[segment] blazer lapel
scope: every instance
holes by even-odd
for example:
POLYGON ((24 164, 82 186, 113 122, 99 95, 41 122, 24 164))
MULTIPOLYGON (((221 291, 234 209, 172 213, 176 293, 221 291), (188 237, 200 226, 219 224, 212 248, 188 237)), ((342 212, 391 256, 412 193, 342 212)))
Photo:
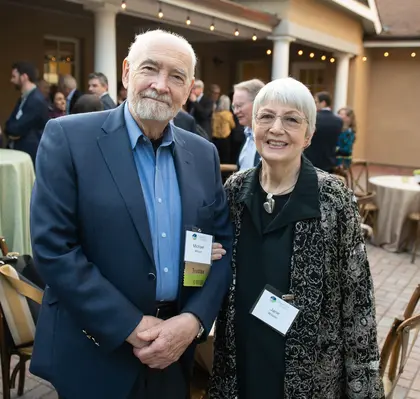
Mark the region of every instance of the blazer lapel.
POLYGON ((126 205, 128 211, 132 219, 138 234, 145 247, 154 267, 155 267, 153 252, 152 242, 144 197, 133 155, 124 118, 124 104, 111 111, 102 127, 104 134, 98 138, 98 144, 115 183, 126 205))

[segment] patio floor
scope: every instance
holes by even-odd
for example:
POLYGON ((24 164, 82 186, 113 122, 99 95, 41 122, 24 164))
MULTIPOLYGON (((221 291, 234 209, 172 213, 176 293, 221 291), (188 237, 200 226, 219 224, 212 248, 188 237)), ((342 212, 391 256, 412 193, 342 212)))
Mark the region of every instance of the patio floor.
MULTIPOLYGON (((415 265, 411 264, 409 254, 397 254, 387 252, 379 248, 368 245, 369 258, 375 287, 379 343, 382 344, 394 318, 401 315, 416 285, 420 283, 420 257, 415 265)), ((403 374, 399 381, 399 385, 394 395, 394 399, 420 399, 420 340, 418 340, 408 361, 403 374)), ((56 399, 57 395, 48 383, 28 373, 25 386, 25 393, 22 399, 56 399)), ((12 394, 12 398, 17 398, 15 389, 12 394)), ((194 399, 199 399, 201 395, 194 395, 194 399)))

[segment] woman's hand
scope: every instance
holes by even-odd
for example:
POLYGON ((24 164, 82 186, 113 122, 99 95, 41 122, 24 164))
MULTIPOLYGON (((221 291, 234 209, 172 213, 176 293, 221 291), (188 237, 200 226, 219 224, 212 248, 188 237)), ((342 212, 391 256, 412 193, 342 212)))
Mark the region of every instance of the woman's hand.
POLYGON ((212 246, 212 261, 219 260, 226 254, 226 250, 224 249, 223 248, 221 244, 217 243, 213 243, 212 246))

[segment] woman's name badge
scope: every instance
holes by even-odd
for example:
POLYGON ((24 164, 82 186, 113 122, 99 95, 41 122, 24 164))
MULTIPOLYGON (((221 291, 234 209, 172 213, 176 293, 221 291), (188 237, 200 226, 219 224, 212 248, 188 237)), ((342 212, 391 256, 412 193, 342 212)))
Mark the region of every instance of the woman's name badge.
POLYGON ((286 335, 299 312, 297 308, 285 301, 282 297, 286 299, 291 295, 282 295, 276 291, 273 287, 266 285, 260 296, 254 306, 251 310, 251 314, 267 324, 282 335, 286 335))
POLYGON ((184 286, 189 287, 202 287, 204 284, 210 270, 213 239, 213 236, 193 231, 186 231, 185 251, 184 262, 185 260, 184 277, 184 286))

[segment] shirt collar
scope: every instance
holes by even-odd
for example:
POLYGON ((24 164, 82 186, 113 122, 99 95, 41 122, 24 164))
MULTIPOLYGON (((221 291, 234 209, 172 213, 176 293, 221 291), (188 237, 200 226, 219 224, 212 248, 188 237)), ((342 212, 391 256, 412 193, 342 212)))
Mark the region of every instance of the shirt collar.
POLYGON ((70 101, 71 101, 72 98, 76 90, 77 89, 73 89, 69 94, 67 97, 67 100, 70 101))
POLYGON ((109 94, 107 93, 109 92, 104 92, 100 97, 101 98, 109 94))
POLYGON ((21 95, 22 99, 26 99, 37 87, 36 86, 26 91, 21 95))
POLYGON ((246 137, 247 138, 251 138, 252 140, 253 136, 253 133, 252 128, 248 127, 245 127, 244 129, 244 133, 246 137))
MULTIPOLYGON (((146 137, 147 140, 149 140, 144 134, 131 114, 129 108, 128 101, 124 105, 124 117, 128 133, 131 146, 132 150, 136 147, 140 137, 146 137)), ((174 136, 171 123, 168 124, 164 131, 163 135, 162 146, 172 146, 174 142, 174 136)))

